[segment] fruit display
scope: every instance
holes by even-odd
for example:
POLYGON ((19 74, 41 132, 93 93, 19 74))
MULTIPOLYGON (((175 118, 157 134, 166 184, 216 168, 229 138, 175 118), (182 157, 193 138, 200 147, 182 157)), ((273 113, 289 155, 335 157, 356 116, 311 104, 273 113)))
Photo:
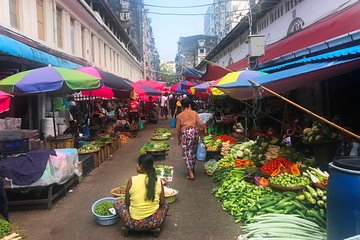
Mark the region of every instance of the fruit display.
POLYGON ((96 152, 100 150, 100 147, 97 145, 91 144, 87 144, 81 147, 77 150, 79 154, 84 154, 94 152, 96 152))
POLYGON ((209 151, 219 151, 220 148, 222 143, 222 140, 218 139, 219 140, 215 140, 212 135, 209 135, 204 137, 204 142, 206 146, 208 152, 209 151))
POLYGON ((129 137, 126 136, 122 134, 120 134, 119 137, 120 142, 123 144, 123 143, 127 143, 129 138, 129 137))
POLYGON ((314 122, 311 128, 306 128, 303 130, 302 137, 302 141, 305 143, 317 143, 327 141, 339 141, 340 139, 340 134, 337 132, 332 128, 323 122, 317 121, 315 122, 314 122))
POLYGON ((224 156, 229 154, 231 147, 231 146, 230 142, 222 142, 221 152, 221 156, 222 155, 224 156))
POLYGON ((269 178, 269 183, 272 184, 276 186, 288 188, 300 187, 304 187, 309 184, 311 183, 310 179, 305 176, 300 175, 296 175, 285 173, 281 173, 277 175, 269 178))
POLYGON ((217 140, 221 140, 223 142, 227 142, 231 144, 236 144, 237 142, 237 141, 228 135, 224 134, 226 135, 220 135, 215 137, 214 139, 217 140))
POLYGON ((139 150, 141 151, 139 152, 143 154, 147 152, 165 151, 169 149, 169 143, 165 141, 159 141, 153 142, 155 141, 150 141, 141 146, 139 150))

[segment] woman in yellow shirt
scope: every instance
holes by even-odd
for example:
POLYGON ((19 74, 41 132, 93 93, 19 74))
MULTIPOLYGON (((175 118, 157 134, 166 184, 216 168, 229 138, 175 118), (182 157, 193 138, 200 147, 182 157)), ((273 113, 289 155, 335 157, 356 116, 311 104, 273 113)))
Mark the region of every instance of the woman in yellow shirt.
POLYGON ((127 228, 138 231, 156 229, 160 227, 164 220, 169 207, 165 200, 164 191, 160 179, 156 175, 153 165, 153 160, 152 156, 148 154, 144 154, 138 158, 137 169, 138 175, 131 177, 128 181, 125 193, 125 200, 118 200, 114 205, 115 209, 127 228))

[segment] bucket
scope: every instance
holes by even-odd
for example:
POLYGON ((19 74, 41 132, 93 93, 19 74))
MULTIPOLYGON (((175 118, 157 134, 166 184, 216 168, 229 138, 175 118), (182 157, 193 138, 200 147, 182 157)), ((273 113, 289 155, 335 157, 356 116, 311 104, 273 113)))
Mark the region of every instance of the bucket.
POLYGON ((171 118, 170 121, 170 126, 171 128, 175 128, 176 126, 176 119, 175 118, 171 118))
POLYGON ((360 166, 360 158, 356 157, 343 157, 335 160, 329 164, 330 175, 327 188, 327 234, 329 240, 340 240, 360 234, 360 166))

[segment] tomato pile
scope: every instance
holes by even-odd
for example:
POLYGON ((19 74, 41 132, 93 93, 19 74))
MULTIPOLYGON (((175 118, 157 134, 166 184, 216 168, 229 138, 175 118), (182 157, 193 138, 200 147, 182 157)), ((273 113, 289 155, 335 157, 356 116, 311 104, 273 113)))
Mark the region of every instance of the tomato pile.
POLYGON ((282 157, 278 157, 278 158, 271 160, 263 165, 261 168, 262 173, 264 173, 268 175, 271 175, 274 171, 278 169, 281 163, 286 169, 289 169, 292 165, 292 163, 288 160, 287 159, 282 157))
POLYGON ((215 140, 222 140, 224 142, 230 142, 230 144, 235 144, 238 142, 231 137, 225 134, 226 135, 220 135, 215 137, 215 140))

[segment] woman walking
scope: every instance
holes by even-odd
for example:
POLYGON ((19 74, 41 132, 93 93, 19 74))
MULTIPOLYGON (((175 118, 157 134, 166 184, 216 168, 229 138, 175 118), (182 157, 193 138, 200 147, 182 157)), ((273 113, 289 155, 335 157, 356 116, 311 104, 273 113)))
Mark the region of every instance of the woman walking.
POLYGON ((183 106, 183 110, 176 118, 176 133, 179 143, 182 147, 182 156, 185 162, 188 173, 186 178, 190 180, 194 180, 194 172, 196 157, 196 152, 198 141, 199 131, 203 131, 203 126, 201 122, 197 113, 190 108, 191 100, 188 98, 184 98, 181 102, 182 108, 183 106))

